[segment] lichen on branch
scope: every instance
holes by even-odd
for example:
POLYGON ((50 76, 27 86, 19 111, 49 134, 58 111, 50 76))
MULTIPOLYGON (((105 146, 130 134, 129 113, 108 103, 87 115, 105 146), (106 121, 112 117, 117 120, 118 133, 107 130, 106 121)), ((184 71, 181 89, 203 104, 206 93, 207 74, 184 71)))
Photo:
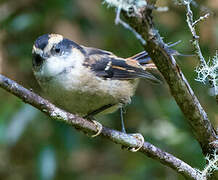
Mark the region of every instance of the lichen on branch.
POLYGON ((199 60, 199 65, 196 69, 195 71, 197 72, 197 77, 195 80, 197 81, 205 84, 208 80, 209 81, 214 90, 212 94, 217 96, 218 94, 218 54, 216 51, 216 55, 208 60, 207 62, 205 59, 205 58, 202 53, 199 42, 200 37, 201 36, 197 35, 196 30, 195 28, 198 23, 204 20, 209 17, 210 14, 208 13, 204 14, 206 15, 201 16, 196 20, 194 20, 193 15, 193 13, 191 7, 191 0, 176 0, 177 4, 182 5, 184 5, 186 8, 186 21, 187 23, 193 38, 191 41, 193 48, 194 46, 196 56, 199 60))
POLYGON ((207 164, 204 169, 200 172, 201 174, 201 178, 202 180, 206 179, 205 180, 213 174, 213 172, 218 171, 218 154, 217 152, 218 150, 215 150, 213 155, 211 156, 213 157, 206 156, 206 159, 208 163, 207 164))
POLYGON ((147 5, 147 1, 145 0, 104 0, 104 2, 108 4, 108 5, 113 7, 120 8, 128 13, 132 12, 133 10, 136 13, 139 9, 146 6, 147 5))
POLYGON ((218 52, 216 52, 215 56, 208 60, 209 61, 205 64, 201 64, 197 67, 195 71, 197 72, 197 76, 196 81, 198 81, 205 84, 208 80, 211 83, 214 90, 213 95, 218 95, 218 52))

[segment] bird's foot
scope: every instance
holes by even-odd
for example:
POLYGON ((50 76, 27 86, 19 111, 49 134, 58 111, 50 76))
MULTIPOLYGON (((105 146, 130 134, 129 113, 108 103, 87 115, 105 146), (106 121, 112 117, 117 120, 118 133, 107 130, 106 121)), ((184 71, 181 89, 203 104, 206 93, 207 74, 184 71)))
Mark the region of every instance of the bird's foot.
POLYGON ((93 135, 90 136, 93 138, 97 136, 101 133, 103 128, 102 124, 94 120, 91 120, 95 125, 97 129, 97 133, 93 135))
POLYGON ((97 133, 96 134, 89 136, 93 138, 97 136, 102 132, 103 126, 102 124, 92 119, 94 119, 94 118, 92 114, 92 113, 89 114, 83 117, 84 118, 94 123, 95 127, 96 125, 97 133))
POLYGON ((139 140, 140 142, 139 146, 135 148, 136 147, 131 147, 127 148, 129 149, 129 151, 133 152, 137 152, 138 151, 143 147, 144 141, 144 137, 141 135, 143 134, 137 133, 133 134, 129 134, 139 140))

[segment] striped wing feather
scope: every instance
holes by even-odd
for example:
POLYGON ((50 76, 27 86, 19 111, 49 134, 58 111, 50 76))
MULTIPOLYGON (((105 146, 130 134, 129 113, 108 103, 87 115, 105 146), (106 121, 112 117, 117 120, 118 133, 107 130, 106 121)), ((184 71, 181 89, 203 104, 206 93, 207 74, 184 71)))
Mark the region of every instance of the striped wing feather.
POLYGON ((89 67, 91 70, 95 72, 97 76, 104 78, 116 79, 123 80, 128 80, 138 78, 143 78, 148 80, 154 83, 160 83, 161 81, 152 74, 153 70, 157 71, 157 69, 155 65, 151 62, 151 58, 148 56, 147 52, 144 51, 132 57, 126 59, 115 56, 114 54, 108 51, 104 51, 99 49, 91 48, 85 48, 88 57, 85 63, 85 65, 89 67))

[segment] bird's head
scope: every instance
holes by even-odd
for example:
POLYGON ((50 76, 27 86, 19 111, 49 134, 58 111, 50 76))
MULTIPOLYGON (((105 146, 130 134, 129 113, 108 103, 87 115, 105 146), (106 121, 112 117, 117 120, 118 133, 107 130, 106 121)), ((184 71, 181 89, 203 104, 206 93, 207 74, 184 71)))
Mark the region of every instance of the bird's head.
POLYGON ((45 77, 52 77, 57 75, 61 73, 67 69, 65 68, 73 68, 84 59, 84 55, 81 50, 81 46, 70 40, 65 38, 61 35, 57 34, 46 34, 37 38, 33 46, 32 53, 33 58, 32 59, 33 68, 34 74, 40 78, 40 76, 45 77))

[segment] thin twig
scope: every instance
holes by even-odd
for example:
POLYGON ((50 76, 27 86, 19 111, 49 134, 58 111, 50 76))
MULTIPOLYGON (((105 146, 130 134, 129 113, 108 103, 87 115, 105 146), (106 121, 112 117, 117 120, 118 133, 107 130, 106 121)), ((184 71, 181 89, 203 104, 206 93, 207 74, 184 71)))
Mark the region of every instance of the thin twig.
MULTIPOLYGON (((186 6, 186 14, 187 20, 186 20, 191 33, 193 37, 192 44, 195 50, 195 52, 200 62, 201 63, 197 69, 199 70, 203 68, 208 68, 208 65, 203 56, 201 50, 199 43, 199 36, 197 36, 196 32, 195 27, 198 23, 209 17, 210 13, 207 13, 203 16, 202 16, 198 19, 194 21, 193 18, 193 13, 190 5, 192 1, 191 2, 189 1, 185 2, 185 0, 183 4, 186 6)), ((216 97, 216 102, 218 103, 217 85, 217 75, 216 75, 214 79, 213 74, 209 74, 205 77, 203 77, 203 78, 208 80, 210 84, 214 89, 214 90, 216 97)), ((198 74, 198 78, 203 75, 200 71, 196 71, 198 74)), ((218 73, 214 73, 216 74, 218 73)))
MULTIPOLYGON (((66 123, 86 133, 95 133, 98 131, 96 127, 92 122, 75 115, 69 113, 55 106, 45 99, 32 92, 15 82, 0 74, 0 87, 13 94, 25 102, 33 106, 41 111, 53 119, 61 121, 66 123)), ((166 152, 165 152, 151 144, 146 141, 143 146, 139 151, 144 154, 152 158, 157 160, 163 164, 175 170, 180 174, 189 179, 196 179, 196 180, 200 177, 200 173, 196 170, 181 160, 166 152)), ((103 129, 100 135, 118 144, 129 147, 138 147, 140 142, 134 137, 130 135, 105 127, 103 129)))
POLYGON ((209 17, 211 15, 208 13, 206 14, 205 15, 200 17, 200 18, 193 22, 192 26, 195 26, 196 25, 200 22, 209 17))
POLYGON ((193 13, 190 6, 190 2, 186 2, 185 4, 186 8, 186 17, 187 17, 186 21, 190 30, 190 33, 191 31, 193 37, 192 44, 195 49, 195 52, 199 60, 202 65, 206 65, 206 62, 202 54, 199 43, 199 37, 196 32, 195 27, 195 25, 199 22, 203 20, 209 16, 209 13, 208 13, 204 16, 200 17, 198 20, 194 21, 193 18, 193 13))
POLYGON ((136 37, 136 38, 140 40, 143 45, 147 44, 146 43, 146 41, 142 38, 140 34, 135 31, 131 26, 123 21, 122 20, 120 17, 121 9, 120 5, 117 9, 116 15, 115 22, 116 25, 120 24, 125 28, 131 31, 136 37))

